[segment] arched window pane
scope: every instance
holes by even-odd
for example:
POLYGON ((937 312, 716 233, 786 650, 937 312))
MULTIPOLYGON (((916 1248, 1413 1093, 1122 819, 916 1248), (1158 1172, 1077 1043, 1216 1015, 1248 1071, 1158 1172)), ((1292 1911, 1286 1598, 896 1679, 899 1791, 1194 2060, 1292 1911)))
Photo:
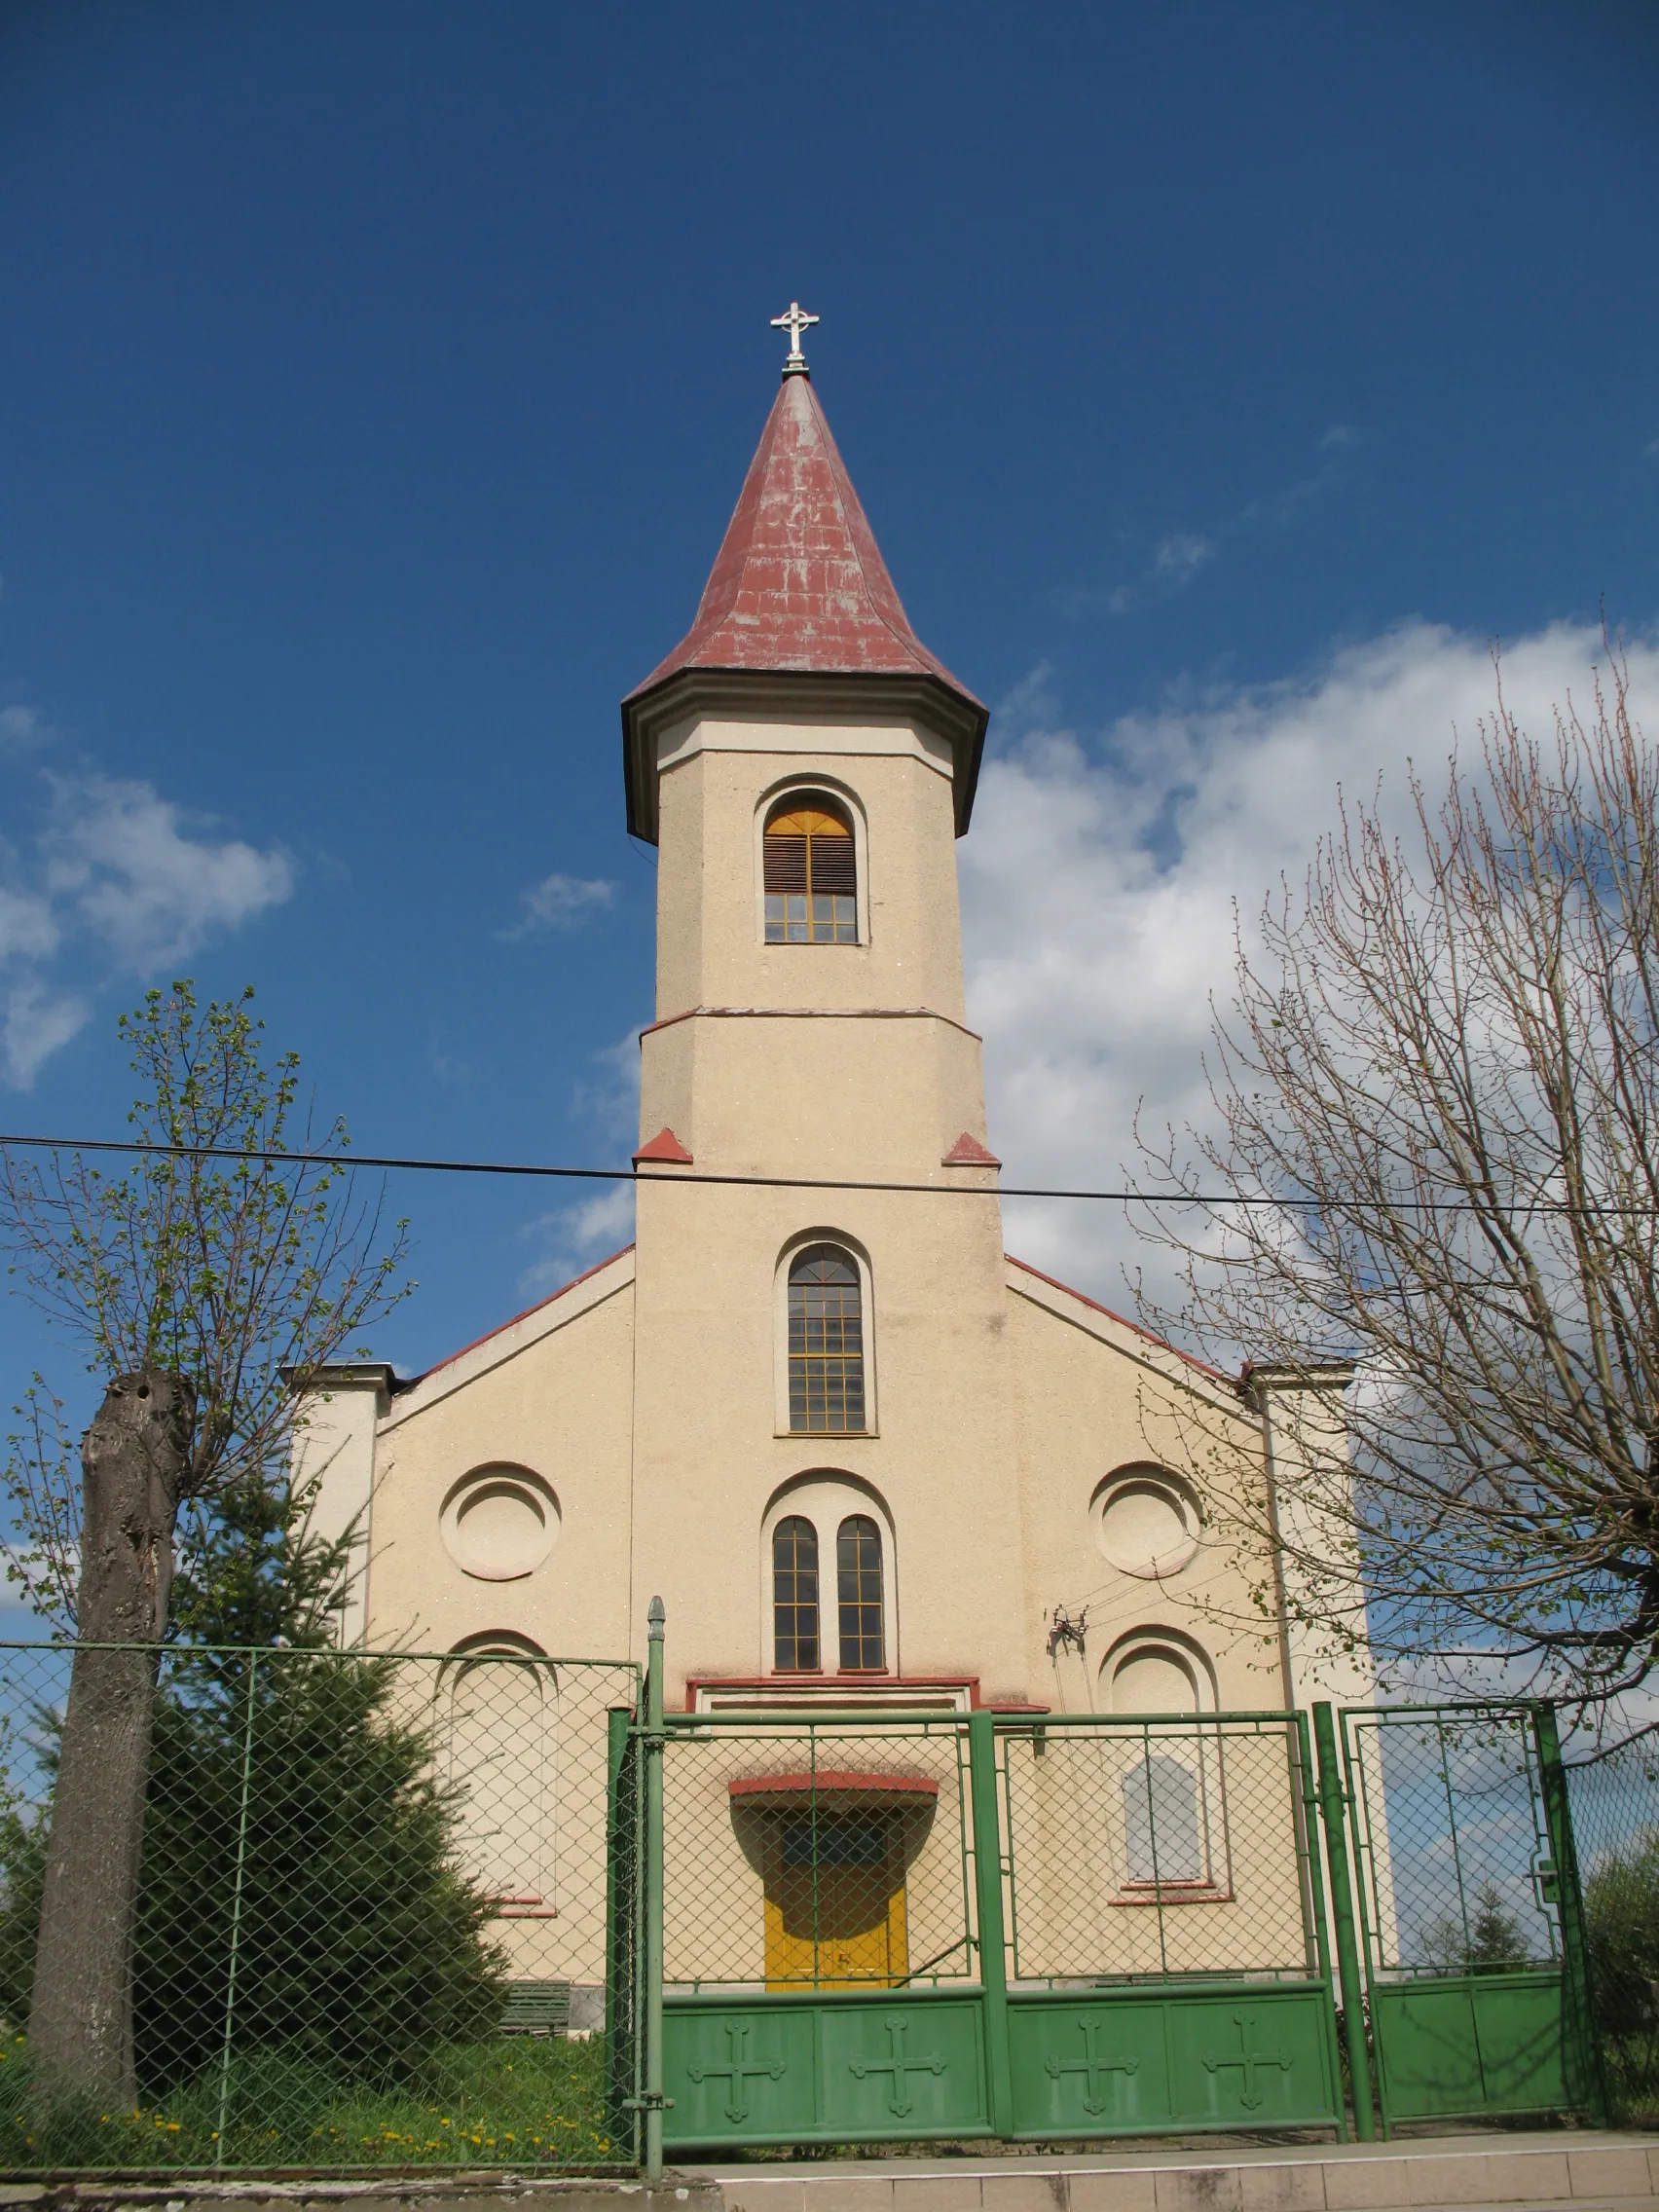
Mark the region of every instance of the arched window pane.
POLYGON ((779 1672, 815 1671, 820 1667, 820 1643, 817 1536, 812 1523, 797 1515, 780 1521, 772 1538, 774 1600, 774 1666, 779 1672))
POLYGON ((1151 1751, 1123 1778, 1127 1879, 1135 1884, 1199 1883, 1205 1876, 1199 1810, 1199 1779, 1181 1758, 1151 1751))
POLYGON ((881 1669, 885 1666, 884 1645, 881 1543, 876 1524, 866 1516, 852 1516, 842 1522, 837 1534, 837 1566, 840 1667, 844 1670, 881 1669))
POLYGON ((830 1246, 816 1246, 800 1254, 791 1266, 789 1283, 789 1349, 790 1423, 792 1431, 813 1433, 862 1432, 866 1427, 861 1287, 857 1268, 848 1255, 830 1246))
POLYGON ((819 804, 791 807, 787 806, 768 822, 763 841, 766 942, 857 943, 856 848, 848 821, 819 804))

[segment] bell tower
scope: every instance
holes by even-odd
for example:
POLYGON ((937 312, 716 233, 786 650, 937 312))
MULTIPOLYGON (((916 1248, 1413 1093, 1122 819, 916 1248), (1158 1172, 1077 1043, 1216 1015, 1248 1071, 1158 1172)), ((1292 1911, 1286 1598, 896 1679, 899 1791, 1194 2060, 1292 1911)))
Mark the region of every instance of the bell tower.
POLYGON ((997 1164, 986 1144, 979 1039, 965 1026, 954 840, 968 830, 987 711, 916 638, 901 604, 810 382, 794 308, 784 378, 688 635, 621 707, 629 829, 659 845, 656 1019, 644 1035, 638 1209, 631 1618, 660 1589, 675 1624, 669 1646, 693 1694, 780 1701, 914 1698, 917 1684, 977 1677, 985 1696, 1025 1695, 1022 1567, 997 1164))

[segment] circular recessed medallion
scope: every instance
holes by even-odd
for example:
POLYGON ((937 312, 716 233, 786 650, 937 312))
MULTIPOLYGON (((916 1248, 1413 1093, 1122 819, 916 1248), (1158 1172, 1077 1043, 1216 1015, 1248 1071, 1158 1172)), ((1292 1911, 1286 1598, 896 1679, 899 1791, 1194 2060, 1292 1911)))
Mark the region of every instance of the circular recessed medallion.
POLYGON ((1108 1487, 1097 1505, 1097 1538, 1104 1556, 1120 1571, 1141 1578, 1166 1578, 1186 1567, 1198 1551, 1198 1514, 1188 1499, 1170 1483, 1152 1476, 1130 1476, 1108 1487))
POLYGON ((544 1562, 559 1537, 561 1518, 556 1496, 541 1478, 520 1467, 491 1466, 469 1473, 450 1491, 442 1510, 440 1526, 445 1547, 462 1571, 481 1580, 508 1580, 528 1575, 544 1562))

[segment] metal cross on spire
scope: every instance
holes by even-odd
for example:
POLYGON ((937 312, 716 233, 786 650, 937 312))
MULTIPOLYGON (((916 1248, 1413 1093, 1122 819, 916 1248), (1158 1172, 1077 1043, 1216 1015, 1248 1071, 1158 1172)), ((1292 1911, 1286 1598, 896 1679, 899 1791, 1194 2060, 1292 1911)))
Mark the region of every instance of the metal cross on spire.
POLYGON ((789 331, 791 349, 786 358, 783 373, 786 377, 794 374, 808 374, 808 365, 800 348, 800 338, 804 330, 817 324, 821 318, 816 314, 805 313, 796 301, 792 300, 788 313, 771 319, 771 326, 789 331))

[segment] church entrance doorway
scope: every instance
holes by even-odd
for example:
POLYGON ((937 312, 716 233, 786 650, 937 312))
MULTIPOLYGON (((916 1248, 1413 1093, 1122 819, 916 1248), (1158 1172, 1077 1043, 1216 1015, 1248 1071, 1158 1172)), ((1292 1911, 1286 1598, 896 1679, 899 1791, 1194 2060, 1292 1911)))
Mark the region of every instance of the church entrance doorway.
POLYGON ((767 1990, 844 1989, 895 1986, 908 1972, 903 1824, 896 1812, 856 1808, 837 1814, 830 1805, 773 1817, 765 1887, 765 1970, 767 1990))

